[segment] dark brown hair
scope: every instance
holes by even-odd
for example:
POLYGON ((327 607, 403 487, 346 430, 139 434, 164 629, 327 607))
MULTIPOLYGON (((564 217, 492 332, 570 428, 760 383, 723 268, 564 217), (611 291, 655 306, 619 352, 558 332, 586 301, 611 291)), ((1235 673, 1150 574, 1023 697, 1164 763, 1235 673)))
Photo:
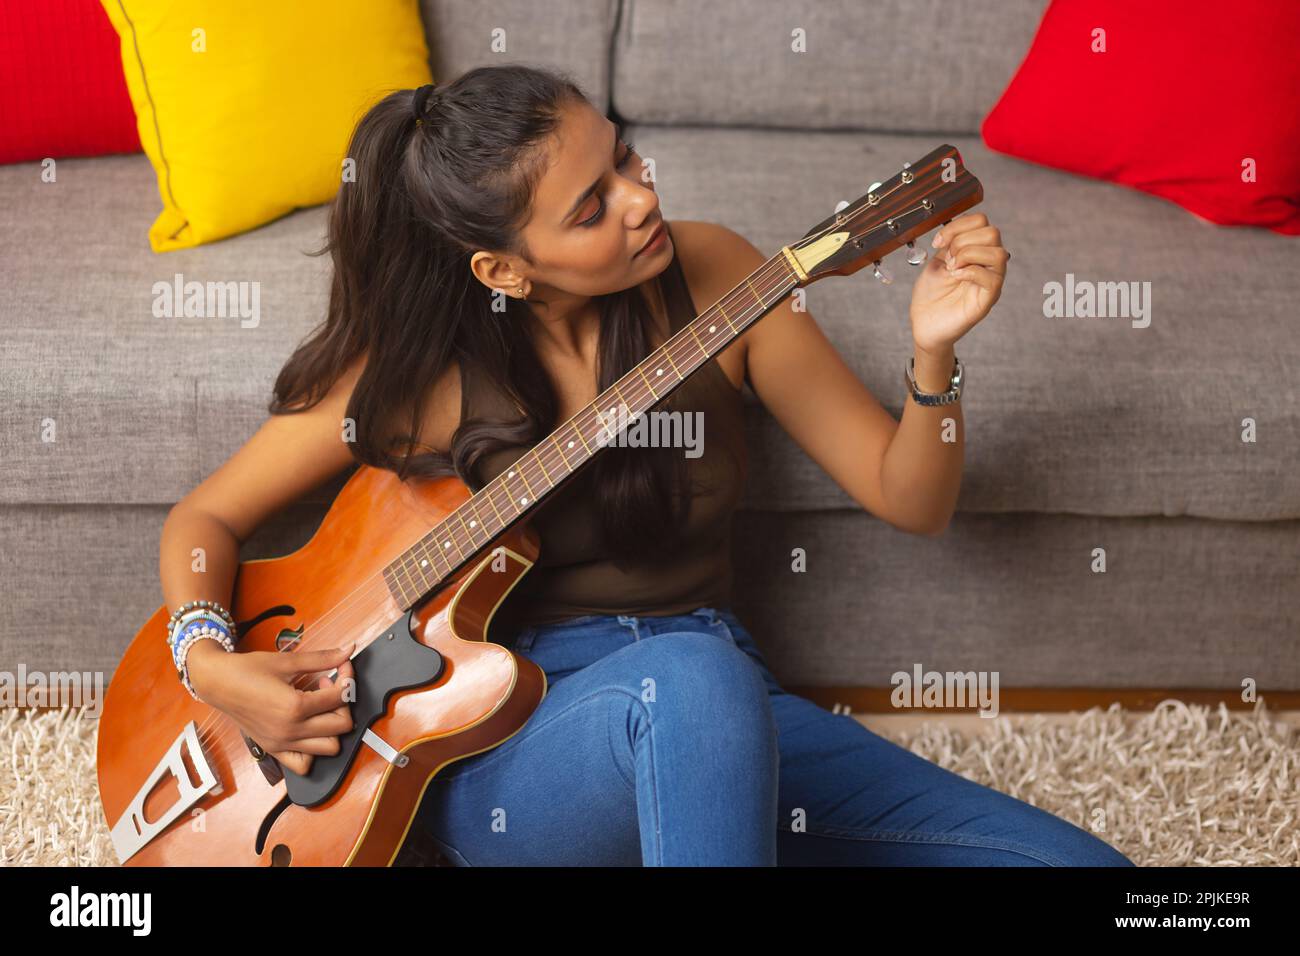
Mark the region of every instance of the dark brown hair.
MULTIPOLYGON (((492 291, 472 275, 468 262, 476 250, 497 250, 531 259, 520 233, 546 162, 544 142, 558 125, 562 108, 587 98, 575 81, 562 72, 519 65, 473 68, 433 94, 418 127, 412 112, 413 90, 393 91, 369 110, 354 129, 347 155, 355 164, 355 181, 344 181, 332 204, 326 245, 312 255, 331 253, 333 272, 327 318, 296 350, 277 376, 269 412, 283 415, 315 406, 356 356, 369 353, 345 413, 355 424, 354 458, 364 464, 393 471, 402 479, 456 475, 476 492, 485 482, 477 472, 483 456, 506 446, 534 446, 558 426, 558 400, 525 329, 532 316, 524 302, 505 296, 506 312, 492 311, 492 291), (418 451, 426 392, 452 361, 459 362, 464 390, 468 376, 478 376, 526 410, 522 418, 507 422, 477 418, 460 422, 448 451, 418 451)), ((570 493, 579 481, 593 481, 591 505, 607 547, 617 562, 666 555, 686 517, 685 470, 681 449, 613 447, 603 450, 559 495, 570 493)), ((639 287, 597 297, 601 318, 598 352, 598 389, 602 392, 649 353, 652 311, 639 287)), ((679 272, 670 283, 656 276, 660 298, 668 309, 691 309, 674 290, 685 289, 676 255, 667 268, 679 272)), ((671 409, 679 391, 658 407, 671 409)))

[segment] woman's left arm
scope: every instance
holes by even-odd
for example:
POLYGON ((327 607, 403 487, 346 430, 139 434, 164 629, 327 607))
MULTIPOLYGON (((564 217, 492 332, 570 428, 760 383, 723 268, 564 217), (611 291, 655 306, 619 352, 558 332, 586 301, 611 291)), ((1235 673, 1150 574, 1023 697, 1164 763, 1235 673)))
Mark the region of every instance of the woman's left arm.
MULTIPOLYGON (((906 399, 901 421, 893 419, 850 369, 807 311, 794 311, 789 298, 742 336, 748 381, 761 401, 794 440, 862 507, 898 529, 928 536, 942 533, 954 512, 961 479, 964 423, 959 403, 925 407, 906 399)), ((935 238, 935 252, 915 282, 910 310, 917 384, 923 392, 946 392, 952 371, 955 342, 986 315, 1000 295, 1008 257, 997 231, 982 214, 967 214, 943 226, 935 238)), ((727 230, 726 250, 732 272, 742 279, 767 259, 746 240, 727 230)))

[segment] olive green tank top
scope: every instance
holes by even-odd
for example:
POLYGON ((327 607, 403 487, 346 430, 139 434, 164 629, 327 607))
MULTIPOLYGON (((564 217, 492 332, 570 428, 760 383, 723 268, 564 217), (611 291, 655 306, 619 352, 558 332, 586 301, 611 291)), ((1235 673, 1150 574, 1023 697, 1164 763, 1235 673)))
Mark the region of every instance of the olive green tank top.
MULTIPOLYGON (((747 472, 742 395, 714 358, 691 375, 665 403, 684 413, 702 411, 702 454, 686 461, 691 496, 680 546, 668 559, 631 563, 625 571, 616 566, 602 547, 592 496, 593 467, 581 469, 556 494, 556 498, 543 504, 531 521, 541 540, 540 558, 505 600, 496 617, 507 630, 592 614, 667 615, 683 613, 705 606, 729 606, 734 573, 731 560, 731 525, 747 472)), ((518 416, 517 408, 479 375, 462 378, 464 414, 512 420, 518 416)), ((694 302, 675 262, 663 273, 663 292, 671 334, 696 317, 694 302)), ((481 478, 487 483, 532 447, 520 445, 498 449, 482 459, 481 478)), ((673 449, 685 456, 687 448, 673 449)))

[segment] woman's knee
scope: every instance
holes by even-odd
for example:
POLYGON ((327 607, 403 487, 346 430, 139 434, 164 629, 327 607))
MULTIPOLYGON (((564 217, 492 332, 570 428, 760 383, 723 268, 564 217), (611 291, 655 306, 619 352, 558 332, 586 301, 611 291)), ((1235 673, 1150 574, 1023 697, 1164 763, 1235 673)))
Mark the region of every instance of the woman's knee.
POLYGON ((757 710, 770 714, 769 691, 760 673, 748 656, 733 644, 702 632, 669 632, 644 639, 636 646, 641 650, 636 663, 644 669, 640 685, 658 696, 676 694, 683 707, 705 703, 714 708, 741 712, 757 710))
POLYGON ((702 741, 702 735, 714 735, 737 743, 748 735, 760 740, 775 740, 776 724, 766 684, 749 657, 733 645, 701 632, 670 632, 643 639, 625 661, 627 686, 638 696, 629 716, 635 721, 640 716, 669 732, 680 726, 686 736, 702 741))

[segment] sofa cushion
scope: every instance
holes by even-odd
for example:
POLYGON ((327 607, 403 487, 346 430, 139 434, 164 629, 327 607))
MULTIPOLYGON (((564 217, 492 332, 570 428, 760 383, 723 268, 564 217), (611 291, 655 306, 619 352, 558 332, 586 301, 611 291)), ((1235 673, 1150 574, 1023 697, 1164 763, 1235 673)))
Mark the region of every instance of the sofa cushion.
MULTIPOLYGON (((1276 234, 1191 223, 1181 209, 1154 197, 1037 167, 992 153, 970 138, 949 138, 985 186, 984 210, 999 227, 1015 259, 1000 303, 957 347, 968 369, 966 469, 958 508, 967 511, 1060 511, 1100 515, 1188 515, 1249 521, 1300 517, 1300 471, 1293 466, 1300 428, 1295 382, 1300 364, 1292 243, 1276 234), (1134 328, 1128 319, 1044 318, 1044 285, 1069 273, 1083 280, 1149 280, 1155 308, 1148 328, 1134 328), (1258 442, 1242 443, 1240 422, 1247 415, 1257 422, 1258 442)), ((0 503, 174 503, 237 449, 263 421, 272 383, 285 358, 326 312, 329 262, 303 254, 322 243, 326 207, 298 211, 264 228, 198 249, 153 255, 144 240, 153 178, 147 159, 138 155, 62 161, 58 184, 42 184, 28 167, 0 168, 0 262, 5 290, 0 356, 0 503), (159 319, 151 315, 152 286, 179 273, 187 280, 259 282, 259 318, 159 319), (48 418, 56 440, 42 441, 48 418)), ((726 223, 771 255, 834 209, 942 141, 932 136, 634 127, 629 134, 656 164, 665 215, 726 223)), ((808 307, 868 387, 895 416, 902 412, 902 367, 909 353, 910 268, 897 254, 887 259, 899 281, 883 287, 866 270, 809 287, 808 307)), ((758 405, 747 408, 752 464, 744 505, 772 510, 856 507, 758 405)))
POLYGON ((806 128, 845 128, 890 131, 943 131, 974 134, 1030 47, 1048 0, 1002 0, 974 5, 953 0, 801 0, 757 4, 747 0, 721 0, 708 4, 677 0, 625 0, 615 40, 612 99, 618 113, 635 122, 806 128))

